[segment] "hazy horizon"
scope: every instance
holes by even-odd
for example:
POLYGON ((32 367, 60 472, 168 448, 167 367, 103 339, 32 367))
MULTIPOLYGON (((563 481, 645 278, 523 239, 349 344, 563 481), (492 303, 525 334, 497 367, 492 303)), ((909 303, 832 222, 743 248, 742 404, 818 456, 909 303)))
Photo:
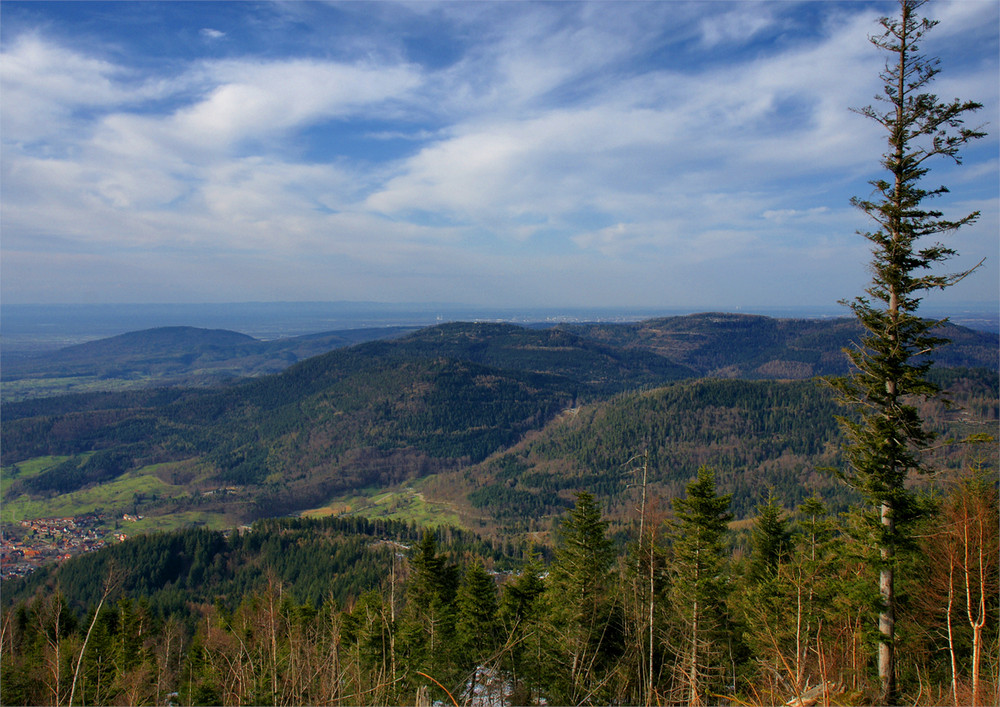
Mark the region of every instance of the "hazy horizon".
MULTIPOLYGON (((779 318, 828 319, 851 316, 845 306, 734 307, 729 309, 670 307, 539 307, 509 308, 440 303, 313 302, 256 302, 222 303, 0 304, 0 349, 7 355, 44 351, 125 333, 168 326, 186 326, 237 331, 261 339, 276 339, 339 330, 396 326, 418 327, 453 321, 501 321, 524 325, 542 325, 563 322, 632 322, 655 318, 715 312, 761 315, 779 318)), ((954 323, 985 331, 1000 332, 1000 311, 968 303, 946 311, 930 306, 923 313, 931 317, 949 317, 954 323)))

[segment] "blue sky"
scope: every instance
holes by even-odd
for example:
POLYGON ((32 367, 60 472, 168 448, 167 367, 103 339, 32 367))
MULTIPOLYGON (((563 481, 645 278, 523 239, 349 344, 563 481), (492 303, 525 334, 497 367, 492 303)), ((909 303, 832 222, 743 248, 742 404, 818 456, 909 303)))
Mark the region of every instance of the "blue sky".
MULTIPOLYGON (((422 301, 504 306, 626 306, 727 309, 793 305, 826 307, 861 293, 868 281, 866 223, 848 199, 869 196, 885 140, 877 125, 848 110, 872 103, 884 59, 867 40, 893 2, 420 2, 416 3, 4 2, 2 12, 2 250, 0 294, 5 302, 422 301)), ((937 162, 928 180, 953 192, 937 203, 950 217, 981 209, 981 220, 948 240, 959 252, 953 270, 987 259, 979 273, 927 302, 998 305, 1000 22, 996 0, 929 3, 923 11, 940 22, 920 49, 943 60, 933 91, 985 104, 973 120, 991 133, 966 151, 962 167, 937 162)))

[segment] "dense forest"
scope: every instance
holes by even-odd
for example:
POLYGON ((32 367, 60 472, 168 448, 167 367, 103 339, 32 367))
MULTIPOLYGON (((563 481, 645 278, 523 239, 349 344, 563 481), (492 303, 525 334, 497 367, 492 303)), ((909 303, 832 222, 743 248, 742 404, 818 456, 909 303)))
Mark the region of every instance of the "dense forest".
MULTIPOLYGON (((364 704, 487 703, 488 696, 515 704, 781 704, 793 699, 868 705, 877 691, 872 659, 873 563, 862 513, 833 514, 820 498, 810 497, 792 509, 774 494, 756 506, 750 523, 733 526, 729 494, 719 494, 713 470, 703 466, 671 505, 648 500, 614 533, 596 498, 581 492, 556 525, 554 550, 542 557, 529 546, 498 545, 453 529, 422 533, 411 525, 349 519, 261 521, 239 532, 188 531, 138 538, 4 586, 1 699, 4 704, 364 704)), ((998 696, 998 501, 994 478, 978 465, 980 448, 970 442, 967 471, 944 492, 922 498, 932 511, 914 531, 915 541, 900 561, 906 569, 899 614, 900 682, 906 702, 916 704, 992 704, 998 696)))

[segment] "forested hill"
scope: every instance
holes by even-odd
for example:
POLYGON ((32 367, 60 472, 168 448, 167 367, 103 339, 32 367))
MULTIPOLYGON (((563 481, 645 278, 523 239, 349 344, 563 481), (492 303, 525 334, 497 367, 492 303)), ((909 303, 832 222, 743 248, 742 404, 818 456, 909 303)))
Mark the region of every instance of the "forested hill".
MULTIPOLYGON (((841 375, 848 371, 843 349, 861 340, 862 330, 855 319, 816 320, 802 319, 778 319, 757 315, 707 313, 694 315, 653 319, 633 324, 564 325, 567 330, 629 350, 649 351, 690 369, 698 376, 762 379, 800 379, 824 375, 841 375)), ((945 323, 937 331, 952 342, 935 352, 936 364, 947 367, 975 367, 996 368, 999 335, 945 323)))
MULTIPOLYGON (((810 358, 813 371, 834 357, 828 346, 850 336, 843 323, 785 323, 758 317, 706 315, 615 327, 525 328, 504 324, 445 324, 389 340, 372 341, 313 357, 278 373, 215 389, 162 389, 35 399, 4 405, 4 519, 70 514, 95 508, 181 518, 190 513, 223 513, 227 523, 319 507, 364 488, 381 489, 430 479, 422 492, 473 524, 508 524, 525 513, 541 523, 567 506, 575 489, 592 489, 611 506, 629 503, 620 465, 631 456, 648 449, 658 493, 673 494, 702 462, 719 467, 721 484, 734 493, 734 508, 743 514, 767 485, 800 485, 795 498, 824 486, 814 469, 833 462, 838 445, 830 396, 812 381, 695 380, 699 368, 733 376, 788 375, 788 361, 810 358), (719 361, 710 362, 711 341, 719 343, 719 361)), ((996 420, 996 370, 954 369, 946 384, 975 419, 996 420)), ((967 341, 955 345, 963 360, 978 360, 987 335, 959 332, 967 341)), ((934 423, 946 429, 949 417, 935 412, 934 423)))
MULTIPOLYGON (((121 574, 120 591, 164 615, 187 611, 191 606, 205 603, 234 608, 245 596, 264 587, 269 579, 288 584, 296 601, 318 606, 329 599, 341 605, 380 585, 392 574, 393 555, 400 555, 420 541, 425 530, 401 521, 348 518, 303 519, 287 518, 262 520, 238 530, 224 532, 194 529, 136 537, 60 565, 51 565, 26 577, 4 583, 3 609, 19 601, 25 601, 42 588, 54 584, 60 587, 75 610, 98 602, 103 582, 111 572, 121 574)), ((454 557, 478 557, 499 570, 520 566, 522 551, 516 544, 488 541, 472 533, 454 528, 440 528, 434 532, 440 546, 454 557)))
MULTIPOLYGON (((28 357, 4 357, 2 399, 7 402, 67 393, 131 390, 159 386, 214 386, 241 378, 279 372, 296 363, 338 348, 411 334, 400 347, 376 347, 371 355, 444 356, 507 369, 558 372, 596 385, 595 390, 604 391, 686 377, 708 376, 765 379, 797 379, 847 372, 842 349, 861 337, 855 320, 793 320, 751 315, 711 313, 649 320, 633 324, 579 324, 527 329, 505 324, 448 324, 415 331, 413 327, 387 327, 335 331, 264 342, 232 331, 179 327, 167 327, 134 332, 28 357), (638 369, 646 369, 643 381, 634 377, 638 369)), ((936 353, 939 365, 958 367, 996 367, 997 335, 951 325, 942 327, 941 334, 953 342, 936 353)))
POLYGON ((622 352, 564 332, 497 325, 445 325, 394 341, 371 342, 309 359, 280 374, 213 391, 186 391, 70 396, 5 405, 5 462, 11 464, 42 456, 74 457, 27 479, 14 474, 13 494, 67 494, 89 485, 113 481, 125 473, 158 464, 197 459, 200 476, 190 480, 198 488, 236 485, 253 489, 235 501, 240 516, 270 514, 297 509, 335 493, 373 484, 387 484, 480 460, 518 441, 528 431, 537 429, 580 398, 594 398, 633 387, 656 385, 689 373, 652 354, 622 352), (504 362, 504 368, 479 362, 504 362))
MULTIPOLYGON (((427 493, 458 503, 465 499, 475 522, 497 525, 509 532, 544 530, 544 520, 571 507, 575 493, 582 489, 593 493, 612 517, 627 517, 641 501, 641 467, 647 466, 649 489, 667 508, 703 464, 714 468, 721 488, 733 495, 731 508, 738 518, 748 517, 770 491, 788 508, 817 493, 840 510, 858 500, 830 471, 841 464, 841 434, 834 416, 841 413, 831 389, 814 381, 760 381, 700 379, 629 394, 567 411, 540 432, 477 465, 437 476, 427 486, 427 493)), ((946 477, 969 462, 969 449, 957 442, 996 423, 999 415, 997 374, 981 369, 944 369, 935 376, 952 400, 954 408, 930 401, 920 408, 927 425, 943 439, 929 459, 946 477)))

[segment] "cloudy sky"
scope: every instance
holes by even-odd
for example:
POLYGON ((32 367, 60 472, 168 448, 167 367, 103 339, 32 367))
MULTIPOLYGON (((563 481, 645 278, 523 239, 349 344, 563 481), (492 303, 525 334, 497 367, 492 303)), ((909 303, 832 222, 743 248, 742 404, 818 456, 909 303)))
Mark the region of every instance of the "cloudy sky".
MULTIPOLYGON (((0 294, 7 303, 359 300, 517 306, 651 306, 731 309, 789 305, 827 306, 860 293, 868 278, 864 219, 848 199, 869 196, 885 140, 877 125, 848 110, 872 103, 884 60, 867 40, 894 5, 886 2, 429 2, 405 3, 4 2, 2 10, 2 277, 0 294)), ((981 209, 980 223, 953 236, 954 270, 988 258, 980 273, 928 301, 998 305, 999 3, 993 0, 930 3, 924 11, 940 21, 920 49, 943 60, 933 90, 944 98, 976 99, 986 106, 972 120, 992 133, 966 151, 962 167, 935 162, 928 186, 947 185, 953 193, 937 203, 950 217, 981 209)))

